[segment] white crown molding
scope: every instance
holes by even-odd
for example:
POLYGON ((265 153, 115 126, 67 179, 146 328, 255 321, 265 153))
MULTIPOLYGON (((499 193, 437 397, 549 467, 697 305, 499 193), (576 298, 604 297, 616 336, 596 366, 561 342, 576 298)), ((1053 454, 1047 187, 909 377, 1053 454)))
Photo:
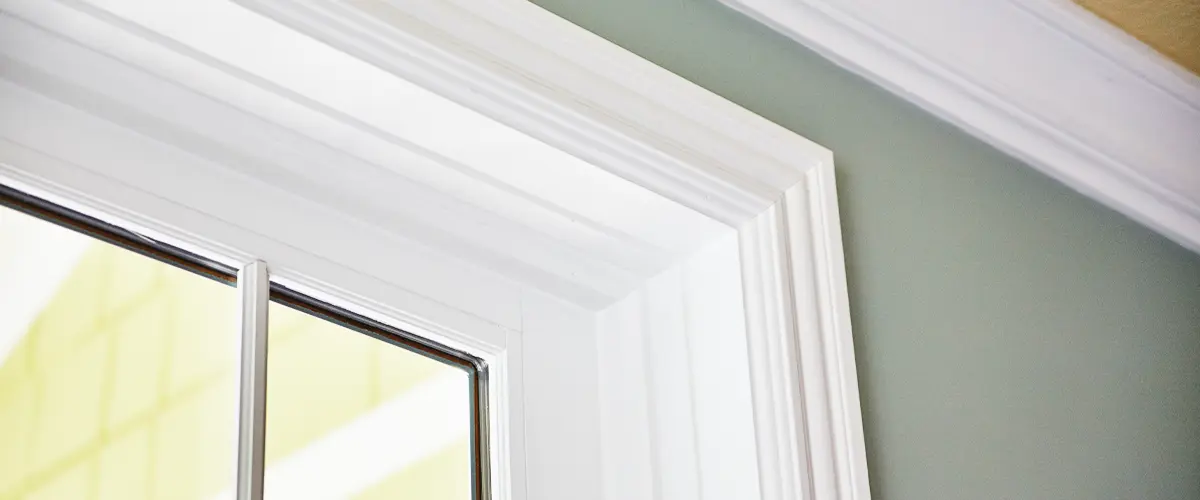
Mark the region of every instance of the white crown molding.
POLYGON ((0 182, 234 266, 258 259, 268 264, 272 281, 469 352, 489 363, 492 487, 495 500, 759 498, 821 500, 867 500, 868 491, 830 152, 522 0, 352 1, 239 0, 254 12, 227 3, 178 0, 162 11, 134 0, 0 0, 0 182), (502 134, 515 151, 495 150, 486 138, 458 133, 468 127, 502 134), (352 77, 324 89, 313 69, 352 77), (423 133, 449 124, 441 133, 454 139, 448 146, 423 133), (513 129, 487 128, 493 119, 513 129))
POLYGON ((1200 79, 1066 0, 1010 0, 965 4, 951 0, 900 2, 805 0, 721 0, 726 4, 743 12, 1037 168, 1055 178, 1194 250, 1200 250, 1200 79))

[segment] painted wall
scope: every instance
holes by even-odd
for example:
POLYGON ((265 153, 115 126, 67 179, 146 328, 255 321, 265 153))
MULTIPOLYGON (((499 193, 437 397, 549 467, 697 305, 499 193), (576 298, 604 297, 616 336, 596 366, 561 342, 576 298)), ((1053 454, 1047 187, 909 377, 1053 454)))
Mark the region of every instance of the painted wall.
POLYGON ((1200 255, 1193 254, 1067 188, 711 0, 533 0, 539 5, 835 151, 872 488, 874 499, 1200 499, 1200 255))

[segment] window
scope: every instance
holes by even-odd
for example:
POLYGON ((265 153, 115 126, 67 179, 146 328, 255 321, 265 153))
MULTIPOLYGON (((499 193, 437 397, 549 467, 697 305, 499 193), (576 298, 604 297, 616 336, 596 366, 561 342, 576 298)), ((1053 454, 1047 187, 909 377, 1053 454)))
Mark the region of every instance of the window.
POLYGON ((268 335, 268 358, 265 497, 272 499, 323 498, 462 500, 471 498, 471 376, 468 367, 396 332, 344 313, 336 316, 294 293, 277 289, 270 307, 268 335), (427 349, 428 354, 443 356, 442 361, 408 349, 427 349))
MULTIPOLYGON (((349 328, 324 334, 365 335, 371 346, 385 341, 451 363, 468 373, 470 494, 500 500, 632 498, 867 498, 866 473, 831 153, 524 0, 352 1, 261 0, 152 2, 129 0, 5 1, 0 26, 0 183, 97 216, 230 266, 211 266, 125 232, 124 247, 139 244, 195 271, 237 273, 232 328, 254 334, 235 335, 237 459, 212 497, 260 498, 290 483, 284 448, 316 446, 345 427, 331 424, 302 445, 291 442, 268 398, 284 360, 267 383, 270 297, 285 301, 283 286, 317 300, 300 312, 349 328), (380 325, 365 324, 333 304, 438 342, 432 347, 380 325)), ((335 494, 371 493, 361 480, 335 494)), ((387 469, 370 477, 392 482, 387 469)))
POLYGON ((202 498, 227 483, 235 454, 236 330, 231 329, 237 296, 224 274, 219 282, 0 206, 0 344, 0 498, 202 498))
MULTIPOLYGON (((238 452, 253 444, 239 438, 239 384, 251 383, 239 374, 240 333, 237 326, 238 280, 232 269, 0 186, 0 499, 234 499, 238 452)), ((267 350, 266 365, 265 410, 265 452, 262 466, 265 498, 418 498, 436 500, 482 498, 482 371, 475 360, 404 332, 311 299, 286 288, 273 285, 268 313, 267 350)))

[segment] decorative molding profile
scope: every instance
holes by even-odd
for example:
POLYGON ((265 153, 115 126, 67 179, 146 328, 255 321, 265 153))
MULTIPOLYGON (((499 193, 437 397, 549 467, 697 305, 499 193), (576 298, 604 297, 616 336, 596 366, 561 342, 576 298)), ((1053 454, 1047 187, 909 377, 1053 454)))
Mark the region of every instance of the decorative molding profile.
POLYGON ((607 170, 720 221, 735 225, 765 210, 779 191, 798 182, 797 167, 829 163, 832 157, 827 150, 567 22, 529 2, 457 0, 358 0, 354 2, 285 0, 235 0, 239 3, 329 44, 568 151, 607 170))
POLYGON ((0 182, 234 265, 264 261, 274 282, 476 355, 489 362, 492 491, 494 500, 869 499, 831 153, 523 0, 292 0, 180 1, 163 10, 135 0, 0 0, 0 182))
POLYGON ((833 169, 825 167, 808 171, 803 181, 787 191, 782 200, 739 230, 746 311, 747 334, 752 372, 759 464, 763 474, 763 499, 804 499, 868 500, 869 496, 865 455, 853 451, 864 449, 856 372, 851 337, 833 169))
POLYGON ((720 0, 1022 160, 1058 180, 1194 250, 1200 251, 1200 79, 1067 0, 1011 0, 966 4, 948 0, 925 0, 903 3, 815 0, 720 0))

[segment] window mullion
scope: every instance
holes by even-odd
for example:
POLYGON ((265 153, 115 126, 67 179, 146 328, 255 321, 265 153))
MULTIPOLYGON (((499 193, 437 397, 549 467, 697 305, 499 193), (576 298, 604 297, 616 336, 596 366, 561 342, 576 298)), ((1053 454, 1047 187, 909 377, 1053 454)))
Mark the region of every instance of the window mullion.
POLYGON ((240 310, 239 319, 241 339, 240 360, 238 432, 238 452, 236 482, 237 500, 259 500, 263 499, 265 434, 265 425, 268 304, 270 287, 266 264, 261 261, 252 261, 240 269, 238 275, 238 286, 240 310))

